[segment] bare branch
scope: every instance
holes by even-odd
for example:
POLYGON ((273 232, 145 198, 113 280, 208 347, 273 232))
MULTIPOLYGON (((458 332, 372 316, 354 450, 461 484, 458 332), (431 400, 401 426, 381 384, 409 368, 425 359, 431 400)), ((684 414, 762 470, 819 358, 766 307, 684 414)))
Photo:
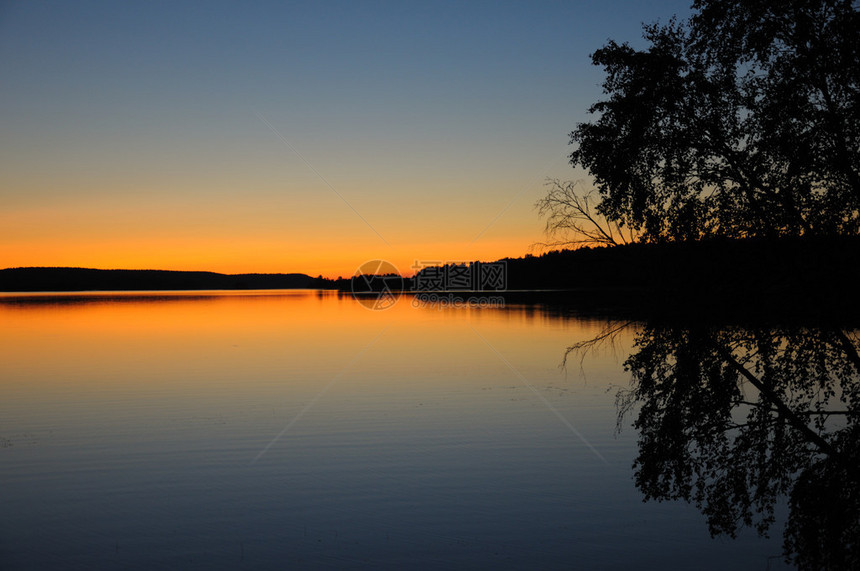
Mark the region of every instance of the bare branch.
POLYGON ((583 181, 560 181, 556 179, 548 179, 546 183, 548 190, 546 196, 534 204, 540 216, 546 219, 545 234, 555 240, 533 244, 542 248, 588 245, 614 246, 638 240, 639 233, 629 225, 625 226, 623 222, 611 222, 598 213, 595 202, 595 194, 593 190, 585 192, 580 189, 583 181))
POLYGON ((567 347, 560 367, 564 369, 571 354, 579 354, 580 358, 580 366, 589 352, 595 351, 598 348, 606 343, 613 345, 617 337, 628 328, 636 324, 634 321, 630 321, 618 322, 610 321, 598 335, 587 340, 581 341, 567 347))

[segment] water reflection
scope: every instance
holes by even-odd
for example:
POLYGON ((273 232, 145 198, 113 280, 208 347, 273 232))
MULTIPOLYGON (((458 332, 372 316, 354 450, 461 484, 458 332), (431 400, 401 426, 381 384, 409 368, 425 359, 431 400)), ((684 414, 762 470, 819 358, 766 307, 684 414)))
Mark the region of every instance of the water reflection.
MULTIPOLYGON (((692 503, 705 515, 711 534, 735 537, 742 527, 751 527, 764 535, 771 529, 781 502, 788 498, 788 516, 783 535, 785 559, 801 568, 860 569, 860 397, 860 340, 856 331, 837 327, 753 327, 642 325, 636 334, 634 349, 623 365, 632 377, 630 388, 617 392, 619 429, 630 417, 638 434, 638 453, 633 463, 635 484, 647 500, 682 500, 692 503)), ((611 339, 621 328, 615 325, 590 341, 578 343, 569 350, 579 354, 611 339)))
POLYGON ((582 365, 585 376, 556 367, 569 342, 595 338, 609 322, 560 304, 509 300, 505 309, 419 308, 403 302, 386 311, 370 311, 348 297, 326 292, 243 293, 95 294, 0 302, 0 488, 5 514, 0 519, 0 560, 8 568, 181 568, 232 569, 242 564, 259 568, 342 568, 347 561, 366 568, 459 568, 664 568, 761 569, 780 551, 780 542, 741 532, 735 542, 712 541, 697 509, 682 502, 642 503, 628 469, 638 453, 634 430, 615 436, 615 387, 627 381, 620 365, 633 346, 637 326, 615 325, 616 353, 595 351, 582 365))

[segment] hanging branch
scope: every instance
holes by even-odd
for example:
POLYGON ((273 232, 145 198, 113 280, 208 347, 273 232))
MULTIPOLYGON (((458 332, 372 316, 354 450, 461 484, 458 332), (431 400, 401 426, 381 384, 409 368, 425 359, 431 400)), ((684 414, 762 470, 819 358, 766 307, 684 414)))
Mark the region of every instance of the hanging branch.
POLYGON ((548 179, 546 183, 548 190, 547 194, 535 204, 541 218, 546 218, 545 234, 554 240, 547 242, 539 242, 532 245, 544 248, 587 245, 615 246, 636 241, 640 234, 622 222, 611 222, 598 212, 595 204, 595 194, 593 190, 586 192, 581 191, 582 181, 560 181, 556 179, 548 179))

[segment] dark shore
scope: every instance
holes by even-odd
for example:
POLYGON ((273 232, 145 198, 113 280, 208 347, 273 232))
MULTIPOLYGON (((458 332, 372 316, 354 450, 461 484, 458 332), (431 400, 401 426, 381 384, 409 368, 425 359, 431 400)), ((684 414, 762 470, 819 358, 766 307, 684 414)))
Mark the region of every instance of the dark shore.
MULTIPOLYGON (((542 255, 505 259, 507 275, 504 291, 436 291, 461 297, 492 296, 503 298, 506 304, 538 304, 564 311, 598 314, 616 314, 645 319, 678 319, 750 321, 768 320, 795 321, 860 321, 860 299, 857 294, 860 275, 860 237, 786 238, 775 240, 715 240, 699 242, 629 245, 610 248, 586 248, 550 252, 542 255)), ((78 268, 13 268, 0 270, 0 292, 160 291, 283 289, 332 289, 351 293, 350 279, 333 280, 301 274, 236 274, 151 270, 105 270, 78 268)), ((413 291, 413 281, 403 280, 403 291, 413 291)))
POLYGON ((185 290, 237 290, 260 289, 303 289, 332 287, 330 281, 298 273, 286 274, 225 274, 201 271, 129 270, 122 269, 110 270, 81 268, 12 268, 0 270, 0 292, 62 292, 85 291, 162 291, 185 290))

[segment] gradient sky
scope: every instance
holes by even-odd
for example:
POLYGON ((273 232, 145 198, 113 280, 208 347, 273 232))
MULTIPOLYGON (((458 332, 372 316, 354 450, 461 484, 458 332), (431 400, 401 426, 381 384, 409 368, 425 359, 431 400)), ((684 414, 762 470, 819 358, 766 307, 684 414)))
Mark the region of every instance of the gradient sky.
POLYGON ((590 65, 589 54, 611 38, 641 46, 641 23, 688 15, 688 1, 630 2, 604 0, 576 2, 5 2, 0 9, 0 266, 67 266, 307 273, 350 276, 364 260, 387 259, 408 275, 414 261, 490 260, 524 254, 543 237, 543 225, 534 208, 546 178, 576 179, 585 176, 567 164, 568 134, 600 95, 601 70, 590 65))

